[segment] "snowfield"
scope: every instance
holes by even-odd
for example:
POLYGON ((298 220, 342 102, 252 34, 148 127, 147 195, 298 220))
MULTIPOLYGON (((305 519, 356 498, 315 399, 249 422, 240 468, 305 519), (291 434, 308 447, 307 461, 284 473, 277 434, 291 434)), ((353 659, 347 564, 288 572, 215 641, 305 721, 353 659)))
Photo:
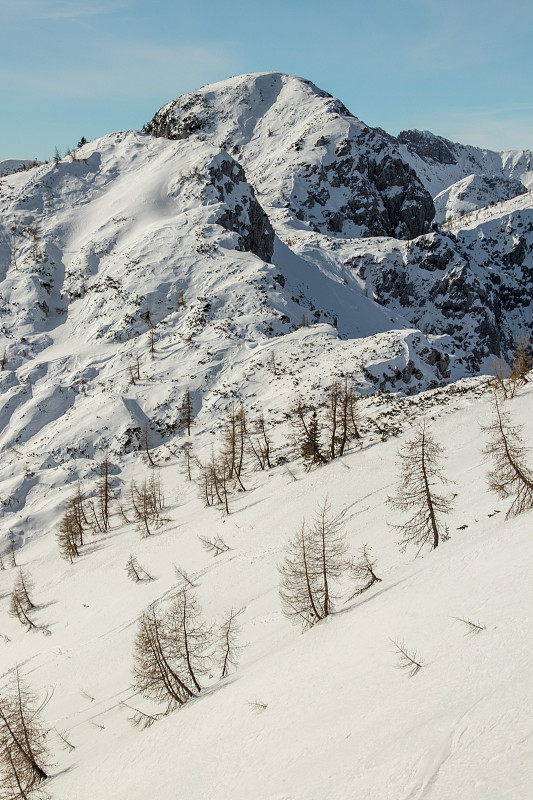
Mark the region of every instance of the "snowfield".
MULTIPOLYGON (((496 355, 509 361, 517 336, 532 329, 533 245, 530 151, 494 155, 414 131, 402 142, 355 119, 341 103, 308 82, 279 73, 260 73, 217 84, 164 106, 144 132, 111 133, 55 164, 0 163, 0 574, 0 694, 17 668, 38 698, 50 754, 43 791, 55 800, 427 800, 523 800, 533 792, 532 511, 506 521, 512 498, 501 501, 488 490, 485 448, 493 406, 490 372, 496 355), (151 715, 164 710, 139 695, 133 682, 134 644, 141 615, 154 603, 163 610, 186 585, 178 570, 186 570, 207 624, 219 624, 232 608, 240 629, 238 665, 222 680, 214 663, 198 696, 144 730, 131 724, 137 709, 151 715), (369 545, 380 581, 358 597, 349 576, 335 584, 334 613, 304 633, 282 614, 279 571, 289 540, 327 498, 341 522, 350 555, 369 545), (445 520, 450 536, 435 550, 397 547, 399 514, 387 501, 398 490, 398 451, 423 420, 443 447, 453 509, 445 520), (360 434, 341 457, 307 471, 295 443, 289 416, 297 401, 317 406, 322 437, 328 387, 346 379, 357 393, 360 434), (228 513, 204 501, 200 467, 219 452, 228 416, 243 404, 251 430, 262 413, 272 442, 272 469, 258 470, 250 452, 244 461, 243 492, 231 487, 228 513), (89 508, 107 451, 113 499, 109 531, 90 533, 72 564, 60 558, 57 537, 69 501, 78 486, 89 508), (144 538, 131 509, 131 487, 160 480, 164 501, 160 523, 144 538), (33 583, 30 631, 8 612, 20 566, 33 583), (413 677, 399 667, 397 642, 422 661, 413 677), (154 579, 133 583, 125 569, 131 555, 154 579), (194 417, 189 438, 179 417, 188 391, 194 417), (228 549, 216 556, 202 546, 201 537, 224 542, 228 549), (193 480, 188 480, 185 455, 191 446, 193 480), (146 464, 145 438, 155 465, 146 464)), ((504 404, 522 435, 533 470, 532 382, 504 404)))

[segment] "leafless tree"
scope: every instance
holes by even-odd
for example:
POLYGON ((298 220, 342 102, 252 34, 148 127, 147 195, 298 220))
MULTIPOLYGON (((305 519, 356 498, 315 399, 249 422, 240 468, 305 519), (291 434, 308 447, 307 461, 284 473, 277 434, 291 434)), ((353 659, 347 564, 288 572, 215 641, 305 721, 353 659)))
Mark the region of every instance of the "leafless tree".
POLYGON ((245 457, 247 436, 247 417, 243 403, 238 408, 232 407, 223 429, 223 443, 221 455, 221 459, 225 462, 229 480, 234 480, 241 490, 245 492, 245 488, 242 478, 245 457))
POLYGON ((415 650, 409 650, 403 641, 398 642, 394 640, 391 640, 399 658, 396 667, 407 671, 410 678, 417 674, 424 665, 423 661, 415 650))
POLYGON ((396 496, 387 499, 391 506, 402 512, 410 512, 411 516, 406 523, 393 525, 400 533, 399 545, 403 552, 410 543, 420 548, 425 544, 429 544, 433 549, 437 547, 440 541, 448 538, 447 529, 439 522, 439 516, 450 512, 453 506, 451 498, 436 493, 434 489, 437 482, 445 484, 449 482, 443 474, 440 465, 443 455, 443 449, 435 440, 424 420, 412 437, 404 444, 399 453, 400 482, 396 496))
POLYGON ((204 624, 198 603, 190 589, 183 588, 173 599, 168 608, 162 610, 153 604, 141 617, 134 647, 134 667, 133 672, 134 686, 141 695, 157 703, 166 703, 166 714, 201 692, 201 679, 209 671, 212 661, 212 642, 211 629, 204 624))
POLYGON ((193 408, 191 395, 189 389, 187 389, 184 395, 179 411, 179 417, 178 424, 181 430, 187 430, 187 436, 191 436, 191 427, 193 420, 193 408))
POLYGON ((83 545, 83 521, 85 514, 83 507, 83 500, 80 504, 81 492, 79 489, 77 493, 68 499, 65 511, 60 523, 56 536, 61 557, 73 563, 74 558, 79 557, 79 550, 83 545))
POLYGON ((329 432, 329 460, 343 455, 347 446, 352 440, 360 438, 358 413, 356 408, 357 394, 346 377, 343 382, 337 380, 329 387, 326 397, 326 427, 329 432))
POLYGON ((174 564, 174 569, 176 576, 179 580, 183 580, 187 586, 194 587, 195 585, 193 581, 185 569, 181 567, 174 564))
POLYGON ((154 580, 153 576, 144 568, 131 553, 125 567, 128 577, 135 582, 150 581, 154 580))
POLYGON ((490 440, 484 450, 485 455, 491 459, 493 467, 488 476, 490 489, 503 498, 516 495, 505 517, 510 518, 533 508, 533 474, 525 463, 525 459, 527 451, 521 440, 522 427, 511 424, 509 414, 501 409, 497 395, 495 393, 493 417, 491 424, 484 429, 490 433, 490 440))
POLYGON ((167 620, 154 604, 141 616, 134 646, 134 658, 133 679, 136 690, 143 696, 157 703, 165 703, 167 707, 167 713, 184 703, 195 694, 186 681, 181 663, 175 664, 168 646, 167 620))
POLYGON ((333 514, 327 496, 317 509, 310 526, 303 522, 296 536, 289 541, 283 563, 279 567, 280 577, 280 595, 283 613, 293 622, 307 629, 333 612, 333 602, 332 585, 347 573, 349 566, 345 536, 339 515, 333 514))
POLYGON ((216 556, 220 555, 220 554, 229 550, 229 546, 223 541, 219 535, 214 536, 216 537, 209 538, 205 536, 198 536, 203 546, 208 552, 212 552, 216 556))
POLYGON ((36 607, 30 597, 30 593, 33 589, 33 583, 29 575, 21 567, 19 573, 15 581, 10 597, 9 614, 19 620, 21 624, 28 627, 28 629, 33 629, 38 628, 28 615, 31 609, 36 607))
POLYGON ((142 429, 141 437, 140 442, 140 446, 143 456, 143 460, 151 466, 155 466, 155 462, 152 455, 150 437, 148 424, 149 423, 145 422, 142 429))
POLYGON ((263 412, 261 412, 258 418, 253 421, 248 427, 247 434, 247 439, 248 445, 247 450, 249 454, 255 458, 259 470, 270 469, 272 465, 270 460, 272 448, 272 443, 270 435, 268 431, 263 412))
POLYGON ((34 583, 29 573, 20 567, 18 576, 13 587, 13 591, 18 595, 19 595, 23 603, 27 609, 32 609, 36 607, 30 597, 30 593, 33 592, 34 587, 34 583))
POLYGON ((257 713, 260 713, 264 711, 268 708, 268 704, 258 699, 253 700, 255 701, 249 701, 248 704, 251 708, 251 709, 257 713))
POLYGON ((12 567, 17 567, 16 558, 16 548, 14 539, 10 537, 9 542, 8 549, 12 567))
POLYGON ((160 478, 152 474, 149 479, 144 479, 142 484, 138 485, 132 480, 130 487, 130 499, 134 517, 137 521, 142 534, 145 536, 151 536, 153 527, 162 524, 163 520, 161 516, 161 512, 164 506, 164 500, 161 487, 160 478))
POLYGON ((7 800, 28 799, 32 791, 47 779, 46 765, 49 756, 45 741, 46 733, 39 716, 40 710, 33 694, 23 682, 18 669, 16 669, 9 689, 0 696, 0 798, 7 800))
POLYGON ((100 523, 97 524, 96 515, 94 511, 94 506, 91 506, 93 513, 93 519, 92 524, 87 515, 85 508, 85 503, 79 482, 76 490, 67 501, 64 515, 60 523, 57 538, 61 557, 72 562, 74 558, 79 555, 79 549, 84 545, 84 529, 92 525, 93 529, 97 527, 101 529, 100 523))
POLYGON ((216 659, 220 666, 220 677, 221 679, 227 676, 231 668, 236 668, 238 661, 238 654, 242 648, 239 644, 240 627, 236 619, 237 615, 234 609, 231 609, 224 619, 218 633, 218 637, 216 659))
POLYGON ((227 459, 222 456, 216 457, 213 451, 209 461, 205 463, 198 462, 199 466, 199 473, 198 484, 201 496, 207 506, 218 504, 223 504, 226 515, 230 513, 229 504, 229 493, 231 481, 230 476, 230 465, 227 459))
POLYGON ((71 751, 77 748, 75 745, 71 743, 67 737, 69 733, 63 733, 56 728, 54 729, 62 744, 63 749, 67 749, 70 753, 71 751))
POLYGON ((468 618, 452 617, 454 619, 461 622, 467 626, 466 635, 473 635, 478 634, 484 630, 486 630, 486 626, 474 622, 468 618))
POLYGON ((366 591, 373 585, 382 580, 375 574, 376 561, 371 554, 371 549, 367 544, 363 544, 360 551, 360 558, 352 560, 350 567, 351 573, 356 582, 356 589, 348 599, 348 602, 366 591))

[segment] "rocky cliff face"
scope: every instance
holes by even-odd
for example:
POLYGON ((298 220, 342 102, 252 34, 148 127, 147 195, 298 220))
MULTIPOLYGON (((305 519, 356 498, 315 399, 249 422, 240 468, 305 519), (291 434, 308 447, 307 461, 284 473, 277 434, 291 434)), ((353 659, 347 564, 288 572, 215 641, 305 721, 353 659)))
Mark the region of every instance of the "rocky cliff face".
POLYGON ((274 251, 274 231, 269 219, 257 201, 246 180, 244 169, 230 157, 221 156, 216 165, 209 166, 210 181, 204 192, 204 197, 211 196, 211 187, 215 187, 218 200, 225 207, 215 222, 227 230, 237 233, 239 238, 236 249, 253 253, 265 261, 270 262, 274 251))

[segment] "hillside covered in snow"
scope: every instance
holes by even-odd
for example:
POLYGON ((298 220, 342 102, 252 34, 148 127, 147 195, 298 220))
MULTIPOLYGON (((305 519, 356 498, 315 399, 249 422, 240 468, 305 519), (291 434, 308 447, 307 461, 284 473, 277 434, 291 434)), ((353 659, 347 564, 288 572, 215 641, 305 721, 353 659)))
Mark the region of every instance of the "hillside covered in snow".
MULTIPOLYGON (((341 102, 303 79, 276 73, 259 73, 230 79, 169 102, 142 130, 114 133, 89 143, 54 163, 8 162, 0 166, 0 548, 2 689, 16 666, 36 694, 47 733, 50 775, 42 787, 56 800, 138 798, 337 800, 353 798, 446 800, 459 792, 468 800, 524 798, 531 789, 531 592, 529 574, 531 512, 505 521, 508 505, 487 490, 486 431, 494 412, 490 372, 507 370, 518 340, 533 330, 533 206, 529 151, 496 154, 411 130, 395 138, 356 119, 341 102), (141 731, 129 718, 162 712, 138 692, 133 665, 140 620, 149 608, 166 609, 185 588, 195 596, 212 631, 233 611, 241 651, 220 671, 215 644, 204 662, 202 686, 185 705, 141 731), (303 633, 285 617, 279 595, 280 566, 305 517, 308 526, 327 497, 352 556, 370 546, 380 580, 359 597, 347 571, 334 586, 333 613, 303 633), (422 420, 443 446, 452 508, 445 521, 449 536, 436 550, 397 547, 398 512, 388 502, 399 482, 397 452, 422 420), (22 569, 32 588, 35 608, 13 613, 13 589, 22 569), (395 667, 401 642, 424 661, 412 679, 395 667), (79 553, 63 538, 69 509, 81 514, 79 553), (302 444, 302 430, 317 432, 321 457, 302 444), (241 464, 228 472, 228 446, 234 455, 241 436, 241 464), (100 503, 104 464, 110 509, 100 503)), ((527 384, 503 405, 531 445, 531 387, 527 384)))

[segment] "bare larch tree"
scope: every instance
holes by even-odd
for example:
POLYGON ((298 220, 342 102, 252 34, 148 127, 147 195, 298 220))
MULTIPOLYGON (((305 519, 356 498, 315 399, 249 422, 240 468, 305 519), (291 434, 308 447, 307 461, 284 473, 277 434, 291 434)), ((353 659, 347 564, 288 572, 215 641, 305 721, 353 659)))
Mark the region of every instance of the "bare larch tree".
POLYGON ((142 615, 135 641, 133 678, 135 687, 140 694, 157 703, 166 703, 166 714, 201 692, 201 681, 210 669, 213 654, 212 629, 207 627, 203 621, 198 603, 192 591, 187 587, 178 592, 165 610, 153 605, 142 615))
POLYGON ((11 686, 0 697, 0 797, 11 800, 28 799, 32 791, 47 779, 46 764, 48 757, 48 752, 45 741, 46 733, 39 716, 39 708, 34 695, 24 684, 17 668, 14 674, 11 686))
POLYGON ((440 515, 449 513, 453 507, 451 498, 441 494, 437 494, 434 487, 438 483, 445 484, 450 483, 443 474, 440 466, 443 456, 443 449, 436 441, 424 420, 411 439, 407 440, 399 453, 400 482, 396 495, 388 500, 391 506, 402 512, 411 512, 411 516, 406 523, 393 525, 400 533, 401 537, 398 543, 402 551, 410 544, 414 544, 420 549, 427 543, 433 549, 437 547, 440 541, 448 537, 446 528, 439 520, 440 515))
POLYGON ((146 478, 139 485, 132 480, 130 487, 130 502, 134 517, 143 536, 150 536, 153 531, 153 527, 161 525, 164 522, 161 516, 161 512, 164 506, 164 499, 159 476, 151 474, 148 479, 146 478))
POLYGON ((332 585, 348 571, 350 563, 346 556, 347 550, 344 531, 339 515, 333 514, 327 496, 317 509, 309 527, 304 521, 295 537, 289 541, 284 560, 279 567, 280 577, 280 595, 283 613, 293 622, 307 629, 332 613, 334 596, 332 592, 332 585))
POLYGON ((493 467, 488 476, 489 488, 502 498, 516 495, 507 513, 506 518, 513 517, 523 512, 533 508, 533 474, 525 463, 525 458, 527 451, 521 440, 522 427, 511 424, 509 414, 501 409, 497 395, 495 392, 493 418, 491 424, 484 429, 490 433, 490 440, 483 452, 492 460, 493 467))
POLYGON ((28 626, 29 629, 37 627, 28 615, 31 610, 36 607, 29 594, 33 591, 33 582, 29 574, 21 567, 12 589, 8 613, 19 620, 22 625, 28 626))
POLYGON ((241 648, 239 644, 240 627, 237 621, 237 612, 232 608, 229 613, 225 616, 218 632, 217 653, 217 659, 220 664, 220 678, 224 678, 228 675, 231 668, 235 668, 237 664, 237 658, 241 648))
POLYGON ((363 544, 360 550, 360 556, 352 560, 350 567, 351 573, 356 582, 356 586, 355 590, 349 598, 347 602, 358 596, 366 591, 377 582, 381 582, 381 578, 377 576, 375 571, 377 560, 371 556, 371 549, 367 544, 363 544))

